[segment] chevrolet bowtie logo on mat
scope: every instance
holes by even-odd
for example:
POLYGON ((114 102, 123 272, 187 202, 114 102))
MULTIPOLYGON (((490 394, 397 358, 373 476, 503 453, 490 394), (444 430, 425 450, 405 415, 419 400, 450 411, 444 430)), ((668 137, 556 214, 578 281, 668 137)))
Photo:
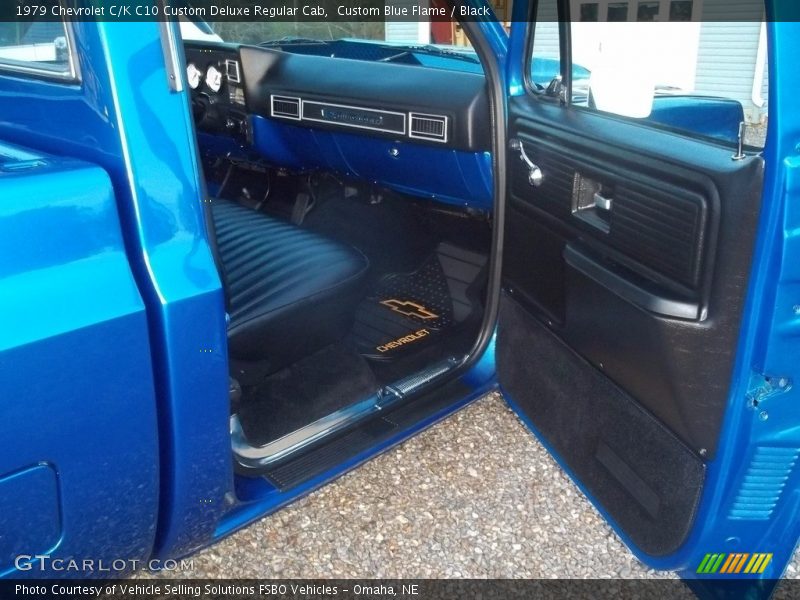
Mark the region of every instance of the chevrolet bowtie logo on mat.
POLYGON ((419 318, 425 320, 438 318, 438 315, 429 310, 420 304, 412 301, 403 301, 396 299, 390 299, 381 301, 381 304, 400 314, 407 316, 419 318))
POLYGON ((773 558, 773 553, 708 553, 704 558, 698 567, 696 572, 700 574, 762 574, 773 558))

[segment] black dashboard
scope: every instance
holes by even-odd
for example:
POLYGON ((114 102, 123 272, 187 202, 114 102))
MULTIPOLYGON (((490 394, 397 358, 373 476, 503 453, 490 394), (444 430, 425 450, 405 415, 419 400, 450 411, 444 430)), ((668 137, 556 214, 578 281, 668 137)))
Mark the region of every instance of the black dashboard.
POLYGON ((469 151, 489 150, 488 105, 484 76, 474 73, 383 62, 376 62, 291 53, 271 48, 195 43, 186 45, 187 68, 193 93, 193 108, 199 129, 213 133, 248 134, 242 118, 252 114, 300 126, 333 130, 434 145, 469 151))
POLYGON ((242 47, 241 52, 249 106, 254 113, 276 118, 291 118, 314 127, 355 128, 369 135, 406 138, 419 143, 432 143, 469 151, 487 150, 489 146, 489 134, 487 122, 488 107, 484 75, 408 65, 296 54, 272 49, 242 47))
POLYGON ((187 46, 185 50, 187 65, 187 79, 191 89, 192 111, 197 128, 201 131, 214 134, 225 134, 245 143, 251 138, 247 116, 248 112, 245 97, 245 90, 240 57, 238 49, 234 47, 214 46, 187 46))
POLYGON ((191 90, 192 108, 198 134, 205 157, 220 147, 222 156, 229 155, 231 144, 255 160, 275 167, 301 171, 322 169, 361 179, 412 195, 487 210, 492 201, 489 111, 485 77, 480 73, 399 63, 291 53, 280 49, 220 43, 192 42, 186 44, 187 77, 191 90))

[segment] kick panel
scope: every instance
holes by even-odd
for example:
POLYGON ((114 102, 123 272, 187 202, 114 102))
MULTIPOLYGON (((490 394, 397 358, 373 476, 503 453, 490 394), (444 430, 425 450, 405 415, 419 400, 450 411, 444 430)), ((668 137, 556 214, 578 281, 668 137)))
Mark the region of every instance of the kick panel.
POLYGON ((639 547, 652 555, 666 555, 676 550, 686 538, 693 522, 705 474, 703 462, 627 394, 590 366, 511 298, 505 295, 502 299, 497 348, 498 372, 504 390, 563 460, 565 464, 639 547))

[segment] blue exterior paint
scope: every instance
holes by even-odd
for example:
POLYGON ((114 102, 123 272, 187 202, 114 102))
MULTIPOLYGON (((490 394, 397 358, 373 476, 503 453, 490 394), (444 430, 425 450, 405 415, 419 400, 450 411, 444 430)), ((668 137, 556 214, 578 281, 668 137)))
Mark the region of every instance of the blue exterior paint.
POLYGON ((156 556, 182 555, 208 542, 217 521, 227 506, 225 496, 231 489, 232 473, 227 419, 229 412, 226 330, 222 289, 205 234, 199 168, 195 160, 193 127, 186 93, 170 93, 157 23, 97 23, 111 77, 109 83, 124 160, 115 173, 126 190, 132 261, 149 311, 159 408, 162 480, 156 556), (113 65, 126 64, 125 69, 113 69, 113 65))
POLYGON ((735 145, 738 141, 739 126, 745 119, 743 106, 737 101, 723 98, 682 95, 659 95, 653 98, 652 111, 646 122, 660 124, 678 131, 688 131, 735 145))
MULTIPOLYGON (((233 488, 228 431, 227 354, 222 291, 206 238, 201 214, 199 170, 195 160, 193 129, 186 94, 174 94, 169 91, 157 23, 74 23, 82 76, 82 85, 62 85, 5 76, 0 83, 0 138, 21 141, 40 150, 81 157, 102 167, 111 179, 123 228, 124 245, 137 286, 145 303, 158 408, 159 452, 137 469, 160 468, 159 512, 155 551, 158 556, 183 554, 208 542, 225 505, 225 494, 233 488)), ((133 447, 154 443, 155 432, 128 440, 133 447)), ((127 421, 120 414, 117 428, 127 421)), ((99 308, 87 300, 86 308, 99 308)), ((98 456, 98 452, 86 452, 84 456, 98 456)))
MULTIPOLYGON (((54 557, 89 556, 107 561, 122 557, 142 560, 149 556, 155 534, 158 505, 158 449, 155 396, 145 309, 126 257, 112 185, 103 169, 79 161, 54 157, 0 143, 0 316, 0 420, 3 424, 0 452, 0 575, 13 573, 15 555, 49 553, 54 557)), ((16 574, 41 578, 56 573, 36 570, 16 574)), ((9 82, 0 79, 0 89, 9 82)))
POLYGON ((527 61, 527 46, 526 33, 530 24, 528 21, 529 1, 515 1, 512 6, 512 20, 508 44, 507 58, 505 71, 506 75, 506 87, 509 96, 518 96, 527 93, 523 67, 527 61))

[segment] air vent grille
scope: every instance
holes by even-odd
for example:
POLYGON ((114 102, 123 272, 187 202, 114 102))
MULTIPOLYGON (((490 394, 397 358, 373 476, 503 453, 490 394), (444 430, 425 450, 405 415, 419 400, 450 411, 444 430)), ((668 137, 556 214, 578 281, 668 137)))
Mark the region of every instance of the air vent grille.
POLYGON ((236 60, 226 60, 226 72, 228 81, 235 83, 241 83, 241 80, 239 64, 236 60))
POLYGON ((431 115, 415 113, 410 113, 410 137, 419 139, 423 139, 441 142, 447 142, 447 117, 435 115, 431 115))
POLYGON ((292 118, 290 119, 300 120, 300 105, 301 103, 299 98, 273 95, 271 98, 271 112, 272 116, 277 117, 292 118))

